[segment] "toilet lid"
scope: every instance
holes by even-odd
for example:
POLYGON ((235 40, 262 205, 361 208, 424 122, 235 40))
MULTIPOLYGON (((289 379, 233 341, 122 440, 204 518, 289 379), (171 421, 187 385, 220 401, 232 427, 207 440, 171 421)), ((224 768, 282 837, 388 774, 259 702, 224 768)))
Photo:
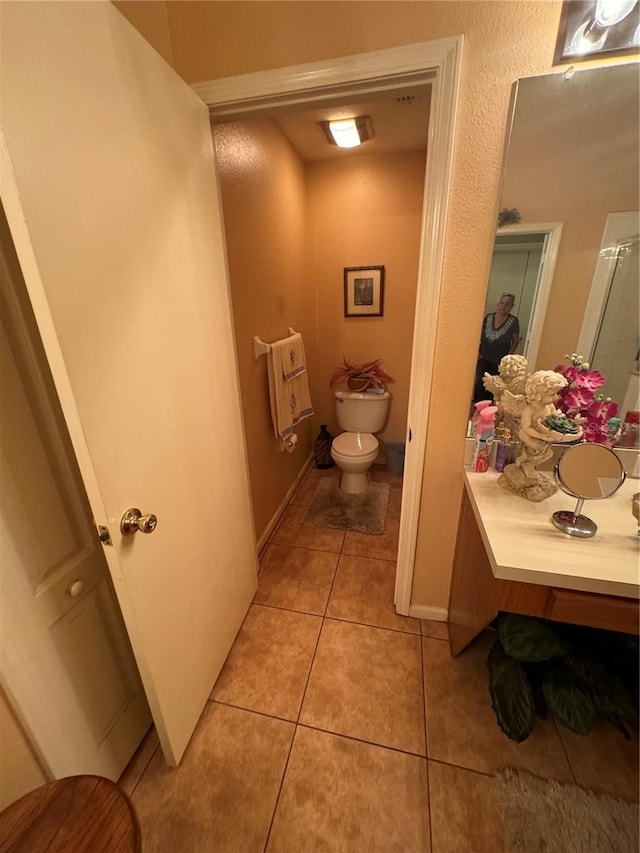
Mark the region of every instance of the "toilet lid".
POLYGON ((365 433, 355 433, 345 432, 335 438, 333 442, 333 448, 339 453, 345 456, 359 456, 378 450, 378 441, 373 434, 365 433))

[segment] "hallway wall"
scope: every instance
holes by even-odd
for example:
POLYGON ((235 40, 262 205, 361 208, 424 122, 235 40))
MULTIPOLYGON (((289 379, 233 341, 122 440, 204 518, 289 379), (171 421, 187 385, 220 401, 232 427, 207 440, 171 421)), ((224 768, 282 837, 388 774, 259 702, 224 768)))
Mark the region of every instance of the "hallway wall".
POLYGON ((256 536, 260 538, 285 498, 311 451, 311 424, 308 418, 295 429, 299 439, 294 453, 281 452, 271 424, 266 357, 254 360, 252 339, 255 334, 267 342, 286 337, 289 325, 304 335, 310 372, 314 356, 307 318, 305 249, 306 199, 304 163, 270 119, 255 119, 246 123, 238 122, 215 126, 214 133, 224 215, 237 353, 250 474, 256 536))

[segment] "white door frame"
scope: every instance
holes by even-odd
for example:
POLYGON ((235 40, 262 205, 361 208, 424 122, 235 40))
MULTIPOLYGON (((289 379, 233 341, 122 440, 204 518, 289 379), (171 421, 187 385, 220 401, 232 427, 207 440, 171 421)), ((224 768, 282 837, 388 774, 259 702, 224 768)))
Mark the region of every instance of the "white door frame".
POLYGON ((520 234, 518 235, 542 234, 546 237, 541 260, 540 269, 533 301, 524 354, 532 371, 535 367, 543 329, 560 242, 563 226, 561 222, 520 224, 507 226, 498 230, 496 235, 520 234))
MULTIPOLYGON (((395 606, 398 613, 411 616, 411 597, 422 485, 440 289, 453 154, 454 133, 462 54, 463 36, 359 54, 318 62, 247 74, 194 84, 193 89, 205 102, 216 117, 240 111, 244 112, 298 103, 316 102, 341 95, 376 91, 430 81, 432 88, 419 266, 416 298, 406 439, 407 449, 405 460, 395 593, 395 606)), ((446 619, 446 613, 438 611, 434 618, 446 619)), ((420 607, 415 615, 424 615, 425 607, 420 607)))

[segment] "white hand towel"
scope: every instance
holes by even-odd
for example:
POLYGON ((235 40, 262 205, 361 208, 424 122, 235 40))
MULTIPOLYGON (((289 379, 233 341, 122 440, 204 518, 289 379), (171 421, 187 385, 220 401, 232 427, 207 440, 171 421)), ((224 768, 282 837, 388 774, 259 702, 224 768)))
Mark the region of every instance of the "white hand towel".
MULTIPOLYGON (((267 357, 271 412, 275 436, 285 443, 291 436, 295 427, 301 420, 314 414, 310 399, 303 342, 301 335, 297 334, 271 344, 267 357), (285 378, 285 368, 289 368, 290 379, 285 378)), ((283 447, 291 452, 295 449, 295 442, 291 448, 283 447)))

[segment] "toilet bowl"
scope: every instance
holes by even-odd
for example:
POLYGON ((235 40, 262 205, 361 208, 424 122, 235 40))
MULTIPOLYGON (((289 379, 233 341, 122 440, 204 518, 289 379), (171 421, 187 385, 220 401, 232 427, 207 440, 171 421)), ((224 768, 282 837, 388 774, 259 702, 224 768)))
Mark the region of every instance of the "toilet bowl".
POLYGON ((389 406, 390 394, 386 391, 382 394, 360 393, 344 391, 335 392, 337 420, 340 426, 345 431, 332 440, 331 455, 335 463, 342 472, 340 483, 341 490, 349 494, 361 494, 367 492, 369 485, 369 475, 368 470, 378 455, 378 441, 373 433, 383 429, 389 406))
POLYGON ((344 432, 333 441, 331 449, 331 456, 342 472, 340 487, 345 493, 356 494, 367 491, 369 479, 368 470, 377 457, 379 444, 375 436, 368 433, 354 433, 344 432))

